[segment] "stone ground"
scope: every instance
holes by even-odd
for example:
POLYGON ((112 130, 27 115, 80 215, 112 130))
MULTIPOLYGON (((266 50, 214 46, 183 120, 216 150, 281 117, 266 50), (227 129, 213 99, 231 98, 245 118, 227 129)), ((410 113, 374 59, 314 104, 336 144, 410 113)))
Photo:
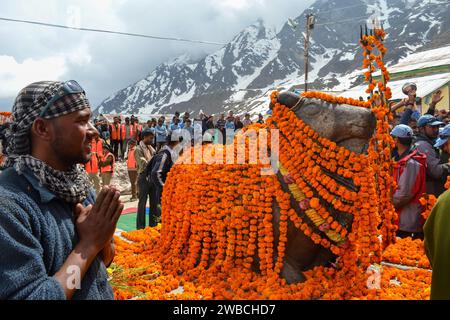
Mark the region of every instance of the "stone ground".
MULTIPOLYGON (((121 193, 120 199, 121 199, 124 205, 124 210, 131 208, 137 208, 138 204, 138 201, 130 201, 131 195, 131 185, 128 174, 127 166, 125 161, 117 161, 115 165, 115 171, 111 181, 111 185, 117 186, 121 193)), ((117 227, 116 235, 120 235, 123 230, 117 227)))
POLYGON ((117 161, 115 171, 113 177, 111 181, 111 185, 118 186, 121 193, 121 197, 120 198, 124 204, 124 209, 132 207, 137 207, 139 201, 130 202, 131 194, 131 185, 128 174, 126 162, 124 161, 117 161))

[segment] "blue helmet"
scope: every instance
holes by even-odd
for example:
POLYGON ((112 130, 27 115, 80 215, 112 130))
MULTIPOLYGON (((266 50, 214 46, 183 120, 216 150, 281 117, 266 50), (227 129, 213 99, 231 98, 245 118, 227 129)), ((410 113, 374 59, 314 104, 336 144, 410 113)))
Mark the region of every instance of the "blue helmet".
POLYGON ((435 144, 434 145, 435 148, 440 148, 447 142, 450 137, 450 124, 449 124, 440 130, 438 139, 437 139, 435 144))

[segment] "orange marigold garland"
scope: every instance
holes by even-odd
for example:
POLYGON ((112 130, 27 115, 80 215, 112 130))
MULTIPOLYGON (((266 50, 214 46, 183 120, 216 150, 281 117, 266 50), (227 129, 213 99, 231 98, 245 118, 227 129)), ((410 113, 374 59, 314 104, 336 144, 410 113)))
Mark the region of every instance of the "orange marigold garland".
POLYGON ((423 221, 426 221, 428 218, 433 208, 437 201, 437 199, 434 195, 430 194, 424 194, 419 200, 420 203, 423 209, 421 216, 422 216, 423 221))
POLYGON ((383 221, 381 232, 384 249, 391 243, 395 243, 395 236, 397 228, 394 222, 397 220, 397 215, 393 206, 392 198, 395 188, 392 170, 393 161, 391 158, 391 150, 394 146, 393 140, 389 133, 389 122, 393 117, 388 106, 387 101, 392 95, 389 87, 386 85, 390 78, 383 61, 384 56, 387 51, 383 44, 385 32, 382 28, 375 28, 372 35, 361 35, 361 45, 364 50, 364 60, 363 65, 369 69, 366 73, 366 78, 369 82, 368 92, 371 96, 372 111, 377 119, 376 133, 371 142, 368 153, 375 171, 377 179, 377 186, 380 199, 378 203, 381 221, 383 221), (375 69, 374 65, 377 65, 381 71, 382 76, 382 80, 377 83, 372 77, 372 73, 375 69), (376 56, 373 49, 374 45, 378 49, 379 55, 376 56), (377 86, 379 90, 379 94, 373 94, 373 90, 377 86))

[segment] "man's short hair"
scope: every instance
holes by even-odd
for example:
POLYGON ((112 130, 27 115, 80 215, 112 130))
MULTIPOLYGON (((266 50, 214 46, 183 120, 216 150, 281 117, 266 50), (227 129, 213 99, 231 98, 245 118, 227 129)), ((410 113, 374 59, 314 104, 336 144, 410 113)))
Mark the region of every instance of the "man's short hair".
POLYGON ((145 128, 147 129, 143 130, 142 135, 143 138, 147 136, 151 136, 150 135, 154 136, 154 135, 153 131, 149 128, 145 128))
POLYGON ((411 137, 397 137, 400 143, 401 144, 407 146, 411 145, 413 141, 413 138, 411 137))
POLYGON ((183 140, 183 139, 182 135, 179 135, 178 140, 178 142, 175 137, 174 139, 176 140, 172 140, 172 139, 174 132, 173 132, 169 134, 168 135, 166 141, 169 144, 174 144, 180 142, 184 141, 183 140))

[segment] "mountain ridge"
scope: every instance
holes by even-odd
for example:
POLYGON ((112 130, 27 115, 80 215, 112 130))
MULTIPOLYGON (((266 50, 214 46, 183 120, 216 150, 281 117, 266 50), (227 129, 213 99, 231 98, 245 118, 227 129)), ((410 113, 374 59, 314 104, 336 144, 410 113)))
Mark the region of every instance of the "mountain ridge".
POLYGON ((310 12, 316 14, 316 24, 312 34, 310 46, 309 88, 321 90, 340 91, 361 83, 363 79, 357 71, 361 64, 362 57, 358 42, 359 36, 359 26, 375 17, 382 21, 388 34, 386 45, 389 50, 386 61, 388 66, 403 58, 409 53, 450 44, 450 5, 444 0, 434 0, 426 3, 416 0, 382 0, 369 1, 365 0, 318 0, 293 20, 299 25, 296 31, 286 23, 278 32, 266 26, 261 19, 240 31, 227 45, 195 62, 186 54, 159 65, 144 78, 117 92, 103 101, 96 110, 97 113, 120 113, 151 114, 172 113, 186 110, 196 112, 202 109, 208 113, 215 113, 233 110, 238 113, 246 111, 254 113, 263 112, 267 107, 268 92, 276 88, 282 87, 286 89, 304 83, 304 45, 301 33, 304 22, 304 14, 310 12))

